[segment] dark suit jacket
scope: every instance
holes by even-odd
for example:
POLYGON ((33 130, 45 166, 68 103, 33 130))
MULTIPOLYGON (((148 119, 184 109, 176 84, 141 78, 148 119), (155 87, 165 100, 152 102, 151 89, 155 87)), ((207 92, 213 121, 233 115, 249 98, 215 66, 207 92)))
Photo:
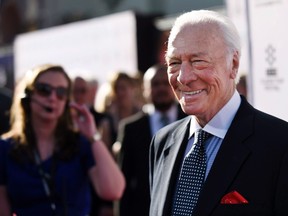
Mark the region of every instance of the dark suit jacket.
MULTIPOLYGON (((148 216, 149 214, 150 197, 149 188, 149 148, 152 137, 148 114, 144 112, 140 112, 126 119, 120 123, 118 135, 118 141, 120 141, 122 145, 119 160, 120 166, 124 174, 126 181, 126 187, 123 196, 118 204, 120 205, 120 209, 117 210, 120 216, 148 216)), ((182 118, 186 116, 178 105, 178 119, 182 118)))
MULTIPOLYGON (((288 215, 288 123, 257 110, 250 106, 246 100, 242 97, 240 107, 224 139, 207 178, 195 209, 193 216, 244 216, 288 215), (235 190, 248 200, 248 204, 221 204, 221 198, 226 194, 235 190)), ((159 131, 153 139, 151 144, 150 157, 151 205, 150 216, 167 216, 171 215, 172 199, 174 193, 175 183, 181 164, 182 153, 186 146, 190 117, 186 118, 166 127, 159 131)))

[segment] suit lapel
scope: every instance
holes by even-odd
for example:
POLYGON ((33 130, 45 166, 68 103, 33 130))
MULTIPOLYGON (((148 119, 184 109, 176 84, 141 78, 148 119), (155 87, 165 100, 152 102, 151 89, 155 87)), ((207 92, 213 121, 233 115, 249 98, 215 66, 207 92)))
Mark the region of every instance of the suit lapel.
POLYGON ((199 198, 198 204, 194 215, 208 216, 213 210, 220 202, 221 198, 225 195, 229 187, 233 182, 241 166, 245 160, 248 156, 250 152, 249 148, 245 144, 245 139, 253 133, 253 117, 252 110, 246 101, 240 108, 233 121, 225 137, 217 155, 214 162, 210 172, 205 183, 203 190, 199 198))
POLYGON ((171 177, 172 179, 172 183, 175 176, 174 175, 173 169, 175 166, 178 167, 176 163, 176 161, 179 157, 178 152, 182 145, 188 141, 184 138, 186 138, 187 130, 189 130, 187 124, 188 126, 190 121, 190 117, 189 116, 184 122, 177 126, 176 130, 171 134, 171 137, 167 139, 167 142, 163 150, 163 164, 161 184, 162 188, 161 193, 163 193, 163 198, 162 200, 166 202, 161 204, 164 205, 163 215, 166 215, 165 211, 166 212, 170 211, 171 202, 170 198, 171 182, 171 177), (166 201, 165 199, 166 196, 166 201))

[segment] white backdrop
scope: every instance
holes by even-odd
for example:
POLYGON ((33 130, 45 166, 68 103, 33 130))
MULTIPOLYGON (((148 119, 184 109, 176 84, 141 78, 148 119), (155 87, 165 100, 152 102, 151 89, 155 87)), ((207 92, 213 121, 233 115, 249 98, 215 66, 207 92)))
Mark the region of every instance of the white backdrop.
POLYGON ((249 0, 251 30, 252 52, 253 65, 252 63, 253 81, 254 103, 255 107, 283 119, 288 120, 288 63, 287 55, 288 45, 288 31, 287 27, 288 13, 288 0, 249 0))
POLYGON ((247 64, 251 67, 246 67, 248 71, 247 75, 250 83, 249 93, 252 99, 250 101, 256 108, 288 121, 288 67, 287 63, 288 37, 288 31, 286 27, 288 18, 288 0, 226 0, 227 10, 227 14, 232 18, 238 29, 242 38, 244 51, 243 55, 244 59, 247 57, 247 64), (247 46, 247 53, 245 50, 245 46, 247 46), (244 10, 247 5, 248 10, 244 10), (248 27, 250 27, 250 31, 248 31, 248 27), (249 55, 245 57, 246 53, 249 55))
POLYGON ((239 69, 239 73, 242 74, 249 74, 250 69, 249 68, 249 50, 248 25, 247 27, 248 22, 246 12, 246 1, 244 0, 226 0, 227 14, 227 16, 231 18, 237 29, 239 33, 241 38, 242 52, 241 60, 239 69))
POLYGON ((52 63, 61 64, 69 74, 71 78, 80 75, 87 79, 94 78, 98 79, 100 83, 106 81, 108 76, 113 72, 117 70, 122 70, 134 75, 137 71, 137 53, 136 30, 136 18, 133 12, 128 11, 120 13, 65 25, 19 35, 16 39, 14 44, 15 62, 15 77, 16 81, 29 69, 39 64, 48 63, 52 63))

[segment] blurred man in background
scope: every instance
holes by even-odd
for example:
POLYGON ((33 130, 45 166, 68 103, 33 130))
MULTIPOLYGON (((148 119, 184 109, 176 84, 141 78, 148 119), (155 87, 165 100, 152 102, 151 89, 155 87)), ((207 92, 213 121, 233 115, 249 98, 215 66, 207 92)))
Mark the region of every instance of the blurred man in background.
POLYGON ((159 64, 153 66, 146 71, 144 75, 144 95, 147 100, 148 104, 144 106, 142 111, 122 121, 120 124, 118 135, 118 142, 113 145, 120 145, 121 147, 118 157, 121 168, 125 176, 127 184, 126 189, 122 198, 119 203, 116 204, 116 215, 123 216, 145 216, 149 215, 149 207, 150 203, 149 192, 149 148, 152 137, 160 128, 185 116, 176 100, 168 81, 167 71, 167 67, 159 64))

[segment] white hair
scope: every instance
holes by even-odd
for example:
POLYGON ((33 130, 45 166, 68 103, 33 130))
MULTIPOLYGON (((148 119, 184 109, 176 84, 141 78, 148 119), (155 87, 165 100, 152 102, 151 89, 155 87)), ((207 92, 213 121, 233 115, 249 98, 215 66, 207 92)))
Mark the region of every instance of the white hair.
MULTIPOLYGON (((194 25, 211 24, 218 28, 218 32, 222 34, 223 40, 227 47, 227 63, 230 63, 234 53, 237 52, 239 60, 241 55, 241 42, 239 34, 235 26, 229 18, 217 12, 208 10, 195 10, 188 12, 181 15, 177 18, 171 30, 168 40, 168 50, 176 36, 182 28, 188 25, 194 25)), ((238 82, 237 79, 234 81, 238 82)))
POLYGON ((188 12, 181 15, 177 18, 171 30, 170 35, 168 40, 168 44, 172 43, 171 42, 171 38, 174 38, 175 36, 183 26, 187 25, 202 24, 214 24, 219 27, 220 31, 223 35, 223 38, 229 50, 233 52, 233 51, 237 51, 240 56, 241 52, 241 42, 239 34, 235 26, 229 18, 217 12, 208 10, 196 10, 194 11, 188 12))

